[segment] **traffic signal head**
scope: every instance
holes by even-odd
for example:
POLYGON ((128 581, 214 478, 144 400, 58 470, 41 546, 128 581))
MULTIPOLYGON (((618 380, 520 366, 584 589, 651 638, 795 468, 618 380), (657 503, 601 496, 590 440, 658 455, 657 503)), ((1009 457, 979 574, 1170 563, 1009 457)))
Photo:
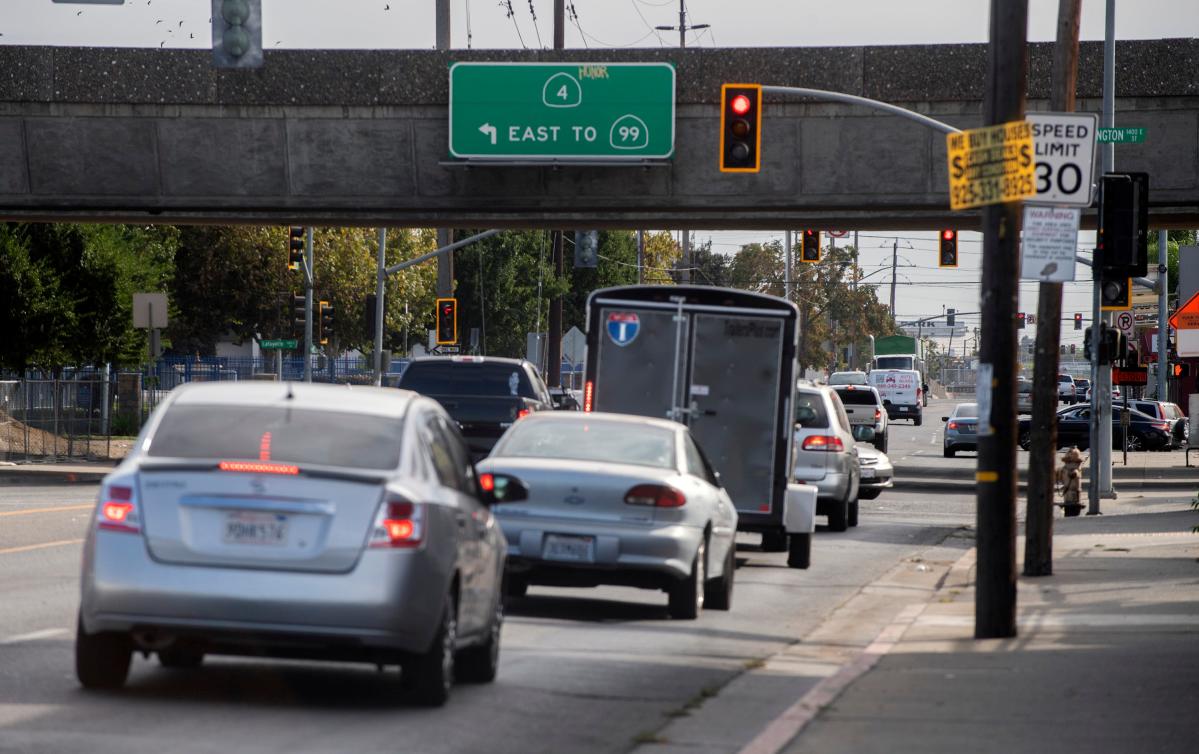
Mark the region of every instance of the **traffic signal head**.
POLYGON ((1106 311, 1112 311, 1127 310, 1131 308, 1131 280, 1126 273, 1103 270, 1101 273, 1100 284, 1101 310, 1106 311))
POLYGON ((598 231, 575 231, 575 245, 574 268, 596 268, 598 264, 598 231))
POLYGON ((958 267, 958 235, 956 230, 950 229, 945 229, 940 232, 939 239, 939 267, 958 267))
POLYGON ((244 68, 261 67, 263 63, 261 0, 212 0, 212 27, 213 65, 223 68, 244 68))
POLYGON ((289 229, 289 257, 288 270, 299 270, 303 263, 305 243, 304 239, 305 231, 304 227, 291 226, 289 229))
POLYGON ((1175 378, 1181 378, 1189 376, 1189 364, 1181 363, 1174 363, 1170 365, 1169 376, 1175 378))
POLYGON ((948 327, 952 327, 955 325, 956 317, 956 309, 952 308, 946 309, 946 324, 948 327))
POLYGON ((1025 329, 1026 318, 1026 314, 1023 312, 1018 312, 1016 315, 1016 325, 1017 329, 1025 329))
POLYGON ((801 234, 801 261, 805 263, 819 263, 821 258, 820 237, 820 231, 811 229, 804 229, 801 234))
POLYGON ((720 172, 758 172, 760 168, 761 121, 761 86, 756 84, 722 84, 721 96, 720 172))
POLYGON ((1072 355, 1076 353, 1076 344, 1070 344, 1069 349, 1069 351, 1072 355))
POLYGON ((328 343, 333 331, 334 317, 334 308, 330 302, 323 300, 319 301, 319 317, 318 340, 319 344, 324 345, 328 343))
POLYGON ((376 337, 376 311, 378 304, 378 299, 376 293, 371 293, 366 296, 364 304, 364 309, 366 328, 368 338, 373 342, 376 337))
POLYGON ((1103 175, 1097 257, 1102 270, 1116 272, 1124 276, 1146 276, 1148 266, 1147 244, 1149 227, 1148 220, 1148 173, 1121 173, 1103 175))
POLYGON ((1082 329, 1083 317, 1081 313, 1074 313, 1074 329, 1078 330, 1082 329))
POLYGON ((437 312, 436 341, 438 345, 451 345, 458 343, 456 307, 456 298, 439 298, 436 302, 437 312))
POLYGON ((306 298, 304 295, 292 294, 292 310, 293 314, 292 321, 295 328, 296 332, 302 332, 306 322, 306 298))

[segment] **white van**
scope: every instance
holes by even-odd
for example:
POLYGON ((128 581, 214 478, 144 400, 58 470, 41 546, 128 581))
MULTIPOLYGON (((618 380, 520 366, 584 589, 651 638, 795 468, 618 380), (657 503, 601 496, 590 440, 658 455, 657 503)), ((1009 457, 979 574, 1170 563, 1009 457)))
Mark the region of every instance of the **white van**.
POLYGON ((875 369, 868 374, 869 384, 877 389, 882 398, 890 420, 901 419, 911 419, 916 427, 922 424, 923 392, 920 374, 917 370, 875 369))

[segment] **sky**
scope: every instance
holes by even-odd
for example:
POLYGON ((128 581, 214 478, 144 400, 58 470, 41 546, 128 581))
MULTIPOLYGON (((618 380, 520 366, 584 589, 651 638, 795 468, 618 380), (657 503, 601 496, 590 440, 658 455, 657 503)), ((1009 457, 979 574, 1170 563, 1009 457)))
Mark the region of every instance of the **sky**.
MULTIPOLYGON (((758 0, 686 0, 687 23, 710 25, 687 33, 688 47, 837 46, 986 42, 989 0, 758 0)), ((0 0, 0 44, 209 48, 212 0, 126 0, 121 6, 45 0, 0 0)), ((262 0, 264 48, 431 49, 434 45, 434 0, 262 0)), ((961 267, 946 271, 936 268, 936 232, 869 232, 858 235, 865 276, 890 265, 892 245, 898 238, 897 317, 904 319, 936 315, 946 306, 962 312, 977 312, 981 266, 981 235, 963 231, 959 246, 961 267)), ((678 31, 656 31, 653 27, 679 25, 679 0, 566 0, 565 45, 570 48, 676 47, 679 43, 678 31)), ((537 48, 552 46, 552 0, 451 0, 451 46, 482 49, 537 48)), ((1199 0, 1122 0, 1116 3, 1117 39, 1199 38, 1199 0)), ((1082 312, 1089 325, 1091 296, 1089 270, 1079 265, 1077 281, 1063 286, 1063 342, 1081 344, 1082 332, 1073 331, 1073 312, 1082 312)), ((1054 38, 1058 0, 1029 0, 1029 41, 1050 41, 1054 38)), ((743 231, 693 232, 698 243, 710 239, 715 251, 734 253, 742 244, 782 237, 782 230, 772 233, 743 231)), ((1103 39, 1105 2, 1083 0, 1080 37, 1084 40, 1103 39)), ((1021 284, 1020 310, 1036 312, 1037 283, 1021 284)), ((890 269, 868 278, 880 282, 880 301, 889 300, 890 269)), ((1090 251, 1095 234, 1084 232, 1079 235, 1080 250, 1090 251)), ((967 314, 958 319, 973 327, 979 320, 967 314)))

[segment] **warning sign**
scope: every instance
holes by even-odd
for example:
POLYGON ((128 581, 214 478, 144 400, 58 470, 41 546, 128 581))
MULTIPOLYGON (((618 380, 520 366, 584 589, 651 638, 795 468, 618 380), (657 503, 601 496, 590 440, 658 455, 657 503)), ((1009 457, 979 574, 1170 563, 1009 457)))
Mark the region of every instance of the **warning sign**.
POLYGON ((1036 187, 1034 177, 1034 148, 1031 124, 1025 121, 1017 121, 996 126, 973 129, 947 135, 948 171, 951 210, 962 210, 993 204, 1018 201, 1036 196, 1036 187))
POLYGON ((1196 293, 1171 316, 1169 320, 1169 325, 1177 330, 1192 330, 1199 329, 1199 293, 1196 293))

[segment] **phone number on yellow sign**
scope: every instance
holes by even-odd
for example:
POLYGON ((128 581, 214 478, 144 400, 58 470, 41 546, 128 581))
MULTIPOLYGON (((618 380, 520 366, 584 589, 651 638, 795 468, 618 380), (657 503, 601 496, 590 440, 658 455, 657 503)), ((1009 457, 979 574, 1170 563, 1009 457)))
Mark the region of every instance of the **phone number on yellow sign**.
POLYGON ((950 193, 951 209, 955 210, 1011 201, 1018 201, 1034 193, 1033 176, 1025 174, 1017 174, 979 180, 951 186, 950 193))

